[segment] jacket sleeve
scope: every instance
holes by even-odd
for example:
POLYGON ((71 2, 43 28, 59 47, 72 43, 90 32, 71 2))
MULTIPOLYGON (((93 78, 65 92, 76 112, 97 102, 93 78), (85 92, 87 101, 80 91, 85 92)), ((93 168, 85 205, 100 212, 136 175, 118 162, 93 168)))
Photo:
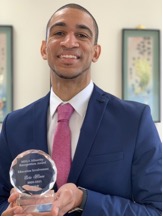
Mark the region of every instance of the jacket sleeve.
POLYGON ((162 204, 161 187, 162 181, 162 177, 161 168, 162 170, 161 157, 162 152, 161 149, 161 142, 156 129, 155 125, 152 120, 150 113, 149 107, 146 107, 143 112, 138 129, 134 155, 132 163, 132 172, 131 176, 132 186, 132 199, 126 199, 119 196, 104 195, 87 189, 87 199, 82 215, 93 216, 93 215, 122 216, 139 216, 154 215, 156 216, 161 215, 162 204))
POLYGON ((0 215, 8 206, 8 198, 10 194, 10 191, 12 187, 10 183, 9 174, 10 167, 11 163, 11 157, 10 153, 6 139, 6 133, 5 128, 6 128, 5 124, 5 120, 2 127, 2 130, 0 134, 0 215))

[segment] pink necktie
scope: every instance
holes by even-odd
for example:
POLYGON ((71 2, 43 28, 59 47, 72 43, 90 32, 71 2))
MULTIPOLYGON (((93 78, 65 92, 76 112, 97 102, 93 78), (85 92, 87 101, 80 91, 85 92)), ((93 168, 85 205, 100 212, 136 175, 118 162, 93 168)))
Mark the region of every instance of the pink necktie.
POLYGON ((58 189, 60 187, 67 182, 67 180, 69 173, 71 165, 71 133, 69 125, 69 120, 74 110, 72 106, 68 103, 60 105, 59 105, 57 109, 58 113, 58 123, 56 131, 54 137, 52 153, 52 158, 55 162, 57 169, 57 185, 58 189))

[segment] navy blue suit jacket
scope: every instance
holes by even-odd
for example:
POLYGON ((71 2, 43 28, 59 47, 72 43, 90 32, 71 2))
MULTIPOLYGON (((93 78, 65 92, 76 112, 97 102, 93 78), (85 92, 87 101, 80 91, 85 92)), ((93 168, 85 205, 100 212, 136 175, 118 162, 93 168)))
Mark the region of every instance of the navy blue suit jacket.
MULTIPOLYGON (((151 117, 149 107, 145 105, 138 103, 123 101, 103 91, 96 86, 95 87, 88 105, 86 115, 81 130, 68 181, 87 189, 88 197, 82 215, 115 215, 113 216, 122 215, 159 215, 161 211, 161 143, 156 129, 151 117)), ((11 113, 5 118, 0 138, 0 213, 8 206, 7 200, 12 187, 9 181, 9 171, 12 160, 20 153, 29 149, 37 149, 42 150, 48 153, 47 140, 47 113, 49 105, 49 93, 48 95, 24 108, 11 113)))

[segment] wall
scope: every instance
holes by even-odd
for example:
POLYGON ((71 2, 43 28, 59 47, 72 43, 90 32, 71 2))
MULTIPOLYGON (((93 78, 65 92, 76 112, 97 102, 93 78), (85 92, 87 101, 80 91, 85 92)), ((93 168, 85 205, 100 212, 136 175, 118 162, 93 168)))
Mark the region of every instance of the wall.
MULTIPOLYGON (((45 28, 47 21, 53 12, 61 6, 72 2, 71 0, 0 0, 0 24, 8 24, 13 25, 14 29, 14 109, 20 108, 41 97, 47 93, 49 89, 49 69, 46 62, 42 60, 40 53, 40 48, 41 42, 45 35, 45 28)), ((99 60, 92 68, 92 77, 95 83, 100 86, 105 90, 121 98, 121 32, 122 28, 135 28, 137 25, 142 24, 147 28, 161 29, 161 0, 79 0, 74 0, 73 2, 78 3, 87 8, 95 17, 99 25, 100 31, 99 42, 102 47, 102 53, 99 60)), ((161 124, 158 122, 157 127, 161 135, 161 124)))

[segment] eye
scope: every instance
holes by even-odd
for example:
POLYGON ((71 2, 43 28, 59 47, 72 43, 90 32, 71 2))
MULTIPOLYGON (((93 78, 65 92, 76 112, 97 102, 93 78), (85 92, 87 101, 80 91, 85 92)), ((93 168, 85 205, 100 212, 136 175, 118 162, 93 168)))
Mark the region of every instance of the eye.
POLYGON ((59 36, 64 36, 64 32, 60 31, 56 32, 52 35, 59 36))
POLYGON ((82 33, 77 33, 76 36, 81 39, 86 39, 90 37, 86 34, 82 33))
POLYGON ((53 31, 50 33, 50 37, 52 37, 55 38, 53 37, 58 38, 62 37, 66 34, 62 31, 53 31))

